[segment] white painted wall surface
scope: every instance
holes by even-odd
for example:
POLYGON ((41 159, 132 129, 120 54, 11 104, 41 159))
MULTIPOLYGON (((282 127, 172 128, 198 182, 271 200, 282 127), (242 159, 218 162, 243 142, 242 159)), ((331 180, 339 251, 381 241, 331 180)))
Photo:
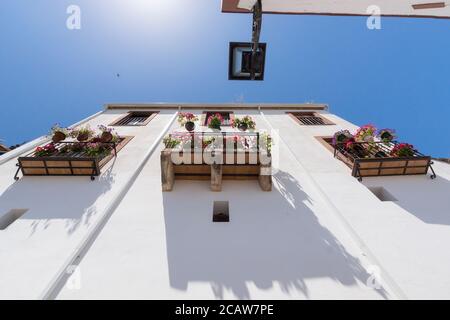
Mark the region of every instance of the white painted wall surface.
MULTIPOLYGON (((102 218, 104 208, 114 199, 118 190, 127 180, 147 150, 176 111, 161 111, 159 115, 152 120, 150 125, 143 127, 116 127, 116 131, 121 135, 136 136, 118 153, 118 157, 102 169, 102 175, 92 182, 88 177, 22 177, 17 183, 12 179, 16 168, 16 158, 0 166, 0 216, 15 208, 26 208, 30 210, 5 230, 0 231, 0 299, 35 299, 40 297, 84 238, 102 218)), ((108 124, 125 112, 123 111, 107 111, 87 123, 94 129, 100 124, 108 124)))
MULTIPOLYGON (((298 125, 282 111, 263 110, 264 117, 255 110, 235 112, 255 116, 258 128, 278 128, 282 139, 279 143, 281 157, 280 170, 274 177, 274 189, 271 193, 261 192, 256 181, 224 181, 222 193, 210 192, 208 182, 176 181, 174 191, 161 193, 159 150, 154 153, 129 191, 85 255, 79 261, 81 287, 77 289, 61 288, 58 299, 124 298, 183 299, 251 298, 258 299, 382 299, 386 298, 437 299, 450 299, 450 253, 445 249, 450 240, 450 165, 441 163, 434 164, 438 178, 432 181, 428 176, 386 177, 365 178, 361 183, 351 176, 349 169, 313 137, 330 135, 340 128, 356 129, 353 125, 332 114, 325 114, 336 126, 307 127, 298 125), (230 200, 230 223, 211 223, 213 200, 230 200), (375 290, 365 285, 374 264, 381 267, 383 289, 375 290), (399 201, 382 202, 372 194, 366 186, 383 187, 399 201)), ((144 154, 146 149, 169 121, 175 111, 164 111, 146 127, 126 128, 120 133, 137 135, 120 153, 110 173, 94 183, 83 177, 27 177, 13 183, 15 160, 0 166, 0 215, 13 208, 31 208, 28 212, 6 230, 0 232, 0 298, 39 298, 81 240, 100 219, 99 215, 144 154)), ((108 123, 117 116, 118 111, 108 111, 92 123, 108 123)))
MULTIPOLYGON (((280 171, 274 178, 274 191, 262 193, 256 181, 224 181, 222 193, 210 192, 208 182, 176 181, 173 192, 164 193, 160 191, 159 155, 155 154, 131 190, 80 264, 81 287, 78 291, 64 287, 58 299, 88 299, 95 298, 118 299, 291 299, 319 298, 330 299, 380 299, 393 297, 388 288, 377 290, 365 286, 369 275, 367 269, 372 263, 367 260, 335 216, 328 210, 310 184, 285 144, 280 144, 282 160, 280 171), (213 200, 230 200, 230 224, 211 223, 213 200)), ((255 119, 259 129, 269 128, 257 111, 236 111, 236 115, 251 114, 255 119)), ((297 125, 283 114, 287 126, 297 125)))

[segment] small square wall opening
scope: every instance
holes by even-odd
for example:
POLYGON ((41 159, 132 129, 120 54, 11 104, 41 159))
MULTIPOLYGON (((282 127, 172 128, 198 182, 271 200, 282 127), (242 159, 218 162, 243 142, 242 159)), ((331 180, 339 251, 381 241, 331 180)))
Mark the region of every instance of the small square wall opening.
POLYGON ((228 201, 214 201, 213 208, 213 222, 229 222, 229 205, 228 201))
POLYGON ((383 187, 368 187, 369 190, 381 201, 397 201, 397 199, 383 187))
POLYGON ((0 217, 0 230, 4 230, 7 228, 29 210, 27 209, 12 209, 5 214, 1 216, 0 217))

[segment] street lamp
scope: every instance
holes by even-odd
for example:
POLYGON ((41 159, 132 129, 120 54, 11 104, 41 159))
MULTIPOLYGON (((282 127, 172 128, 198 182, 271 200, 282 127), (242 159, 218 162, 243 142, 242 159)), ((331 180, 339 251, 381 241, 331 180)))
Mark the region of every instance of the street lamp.
POLYGON ((264 80, 265 53, 266 45, 265 43, 259 43, 255 53, 252 50, 252 43, 246 42, 230 42, 229 53, 229 80, 264 80))
POLYGON ((262 20, 262 7, 261 0, 256 0, 253 9, 252 42, 230 42, 229 53, 229 80, 264 80, 264 75, 266 44, 264 43, 259 43, 262 20))

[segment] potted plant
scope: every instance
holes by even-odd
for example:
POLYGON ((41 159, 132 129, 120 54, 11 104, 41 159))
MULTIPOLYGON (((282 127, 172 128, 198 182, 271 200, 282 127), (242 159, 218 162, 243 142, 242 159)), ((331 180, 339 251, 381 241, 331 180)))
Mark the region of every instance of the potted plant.
POLYGON ((266 150, 266 151, 269 156, 271 155, 271 151, 273 144, 273 140, 271 136, 271 135, 266 132, 263 132, 260 136, 260 147, 262 150, 266 150))
POLYGON ((374 141, 374 138, 377 130, 376 127, 370 124, 368 124, 363 126, 358 129, 354 136, 356 142, 366 142, 370 143, 374 141))
POLYGON ((364 158, 367 157, 368 153, 366 149, 359 143, 357 143, 353 137, 351 138, 345 142, 344 146, 345 150, 346 150, 352 153, 358 157, 360 158, 364 158))
POLYGON ((204 137, 202 141, 202 148, 204 149, 208 147, 214 143, 215 139, 214 137, 204 137))
POLYGON ((196 121, 199 119, 192 113, 185 113, 181 112, 178 116, 178 121, 181 126, 185 125, 186 130, 190 132, 194 130, 195 129, 195 125, 194 121, 196 121))
POLYGON ((390 153, 391 156, 396 157, 413 157, 415 153, 415 150, 413 145, 406 143, 398 143, 400 144, 396 144, 392 149, 390 153))
POLYGON ((223 118, 221 114, 220 113, 216 113, 213 115, 209 116, 209 117, 207 120, 207 124, 209 128, 214 129, 220 130, 223 122, 223 118))
POLYGON ((93 136, 94 132, 88 125, 87 126, 79 128, 72 130, 71 135, 79 141, 86 141, 93 136))
POLYGON ((57 143, 66 139, 69 133, 68 129, 66 128, 60 127, 59 124, 56 124, 51 128, 52 140, 55 143, 57 143))
POLYGON ((256 125, 251 116, 247 115, 242 118, 243 119, 237 118, 236 117, 233 121, 232 126, 237 128, 242 131, 246 131, 248 129, 255 129, 256 125))
POLYGON ((40 157, 48 156, 53 154, 57 152, 58 150, 53 143, 49 143, 41 147, 41 146, 36 147, 34 153, 35 156, 40 157))
POLYGON ((347 130, 340 130, 333 135, 332 144, 335 146, 341 144, 345 145, 349 140, 353 139, 353 135, 347 130))
POLYGON ((85 144, 83 143, 76 142, 71 144, 68 147, 68 151, 75 152, 75 153, 82 152, 85 148, 85 144))
POLYGON ((174 137, 170 136, 172 135, 166 135, 168 136, 164 137, 163 142, 166 148, 170 149, 174 148, 180 144, 181 143, 181 139, 174 137))
POLYGON ((111 147, 107 144, 100 142, 90 142, 88 143, 87 143, 84 149, 87 155, 93 157, 105 156, 109 154, 111 151, 111 147))
POLYGON ((380 140, 381 141, 387 144, 393 141, 396 137, 395 132, 394 130, 385 128, 386 129, 381 129, 377 132, 377 136, 380 140))
POLYGON ((114 137, 113 133, 113 129, 105 126, 103 125, 99 125, 98 128, 101 132, 100 137, 101 142, 107 143, 112 141, 114 137))
POLYGON ((194 142, 195 137, 196 136, 189 133, 183 132, 175 132, 177 133, 172 133, 171 138, 174 141, 176 141, 174 147, 179 146, 184 150, 191 150, 194 142))

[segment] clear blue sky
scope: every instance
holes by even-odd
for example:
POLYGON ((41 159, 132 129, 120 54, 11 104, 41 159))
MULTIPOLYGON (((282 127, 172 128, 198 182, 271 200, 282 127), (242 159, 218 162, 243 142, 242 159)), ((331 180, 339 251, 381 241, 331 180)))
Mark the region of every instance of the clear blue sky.
POLYGON ((450 20, 382 18, 382 30, 367 30, 365 17, 337 17, 264 15, 261 39, 268 43, 265 81, 261 82, 227 81, 228 45, 229 41, 250 41, 251 16, 220 13, 220 0, 38 0, 2 0, 0 10, 0 80, 1 118, 0 136, 8 146, 46 133, 53 122, 69 125, 101 109, 106 102, 321 102, 330 104, 331 111, 357 124, 373 123, 381 127, 395 128, 403 140, 412 143, 422 151, 437 156, 450 157, 450 131, 447 126, 450 115, 450 20), (73 31, 66 29, 66 8, 71 4, 80 5, 82 12, 82 29, 73 31), (150 2, 159 4, 156 8, 150 2))

